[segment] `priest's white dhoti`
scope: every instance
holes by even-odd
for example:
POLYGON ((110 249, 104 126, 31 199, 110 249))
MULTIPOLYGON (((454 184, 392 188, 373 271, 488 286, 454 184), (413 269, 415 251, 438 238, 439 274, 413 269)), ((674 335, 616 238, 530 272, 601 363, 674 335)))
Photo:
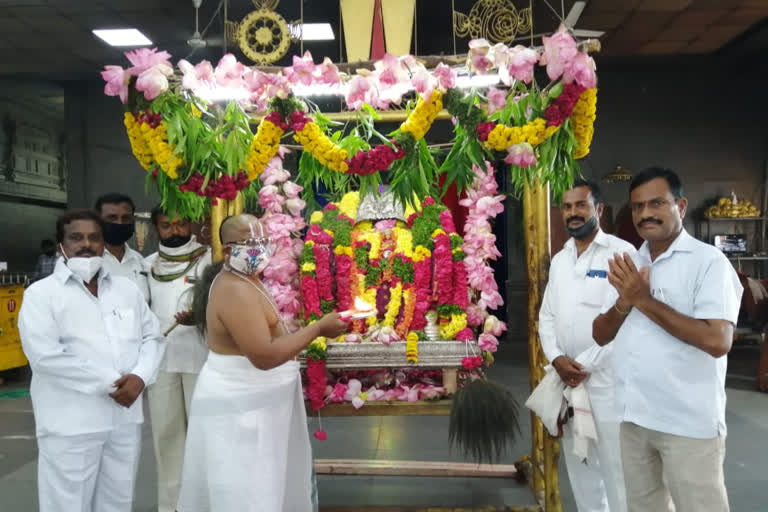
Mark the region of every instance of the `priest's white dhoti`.
POLYGON ((199 376, 192 400, 185 452, 181 491, 177 512, 312 512, 312 459, 302 393, 298 362, 291 361, 269 371, 258 370, 244 356, 227 356, 211 352, 199 376))

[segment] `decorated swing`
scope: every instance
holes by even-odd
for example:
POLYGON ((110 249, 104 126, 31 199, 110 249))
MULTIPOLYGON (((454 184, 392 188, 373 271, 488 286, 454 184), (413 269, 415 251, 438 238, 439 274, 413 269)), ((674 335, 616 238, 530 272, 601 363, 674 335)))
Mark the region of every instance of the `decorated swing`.
MULTIPOLYGON (((218 228, 225 217, 245 211, 259 215, 276 250, 263 276, 285 321, 296 328, 334 310, 352 317, 349 332, 335 340, 315 339, 306 351, 303 380, 308 411, 325 415, 450 414, 451 440, 479 461, 494 459, 514 437, 516 412, 509 392, 484 379, 506 325, 490 312, 503 306, 490 263, 499 257, 492 220, 504 210, 495 175, 507 171, 523 205, 529 281, 529 359, 531 388, 542 378, 544 361, 537 335, 537 315, 549 263, 549 198, 566 190, 579 170, 576 160, 588 154, 595 120, 596 80, 590 42, 578 44, 563 27, 536 49, 472 40, 466 60, 448 59, 448 63, 389 55, 354 73, 343 73, 328 59, 316 65, 309 53, 293 57, 293 65, 273 72, 247 67, 228 54, 218 64, 178 62, 176 71, 166 52, 141 48, 125 54, 132 67, 106 66, 106 94, 120 97, 125 107, 124 121, 134 155, 146 172, 147 184, 158 191, 164 208, 180 217, 210 222, 214 258, 222 259, 218 228), (454 124, 451 143, 431 147, 424 139, 436 119, 451 119, 454 124), (325 114, 309 99, 319 94, 343 96, 345 111, 325 114), (455 188, 467 218, 461 224, 442 200, 455 188), (477 441, 477 413, 494 425, 485 441, 477 441), (399 127, 385 135, 378 131, 381 121, 400 121, 399 127), (548 76, 546 88, 538 86, 535 73, 548 76), (508 171, 488 163, 503 161, 508 171), (477 403, 490 404, 478 413, 477 403)), ((532 456, 517 467, 527 473, 538 502, 547 511, 560 510, 556 440, 546 435, 539 419, 532 418, 532 456)), ((493 474, 493 466, 476 466, 470 474, 493 474)), ((323 440, 326 434, 319 428, 314 435, 323 440)))

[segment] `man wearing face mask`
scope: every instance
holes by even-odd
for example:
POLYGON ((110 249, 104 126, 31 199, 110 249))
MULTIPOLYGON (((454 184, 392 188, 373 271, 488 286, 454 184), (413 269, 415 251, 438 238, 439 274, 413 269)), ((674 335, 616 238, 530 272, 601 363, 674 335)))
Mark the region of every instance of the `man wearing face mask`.
POLYGON ((131 512, 134 486, 139 455, 143 417, 141 396, 145 386, 154 381, 162 349, 162 339, 157 318, 149 309, 140 290, 128 279, 110 274, 103 266, 103 223, 98 215, 89 210, 72 210, 58 218, 56 228, 61 256, 53 274, 33 284, 26 290, 19 317, 19 330, 23 347, 33 372, 30 392, 34 411, 39 454, 38 463, 39 510, 43 512, 131 512))
POLYGON ((543 351, 565 384, 573 389, 583 384, 588 396, 597 433, 597 442, 589 440, 586 461, 574 453, 575 439, 571 422, 563 426, 563 453, 569 478, 579 512, 624 512, 626 508, 624 487, 619 450, 619 424, 614 410, 612 358, 611 351, 597 345, 592 337, 592 320, 600 313, 600 309, 611 288, 607 278, 609 261, 616 252, 635 252, 629 243, 603 232, 598 225, 603 206, 598 185, 590 181, 576 180, 572 188, 563 194, 561 209, 566 228, 571 236, 562 250, 553 257, 548 281, 539 316, 539 333, 543 351))
POLYGON ((135 206, 132 199, 125 195, 117 193, 111 193, 100 196, 97 200, 94 208, 104 222, 104 243, 105 247, 103 260, 105 268, 112 274, 129 278, 138 286, 148 301, 149 294, 143 258, 141 254, 130 247, 127 243, 133 236, 135 231, 135 206))
POLYGON ((609 263, 611 292, 605 299, 602 312, 593 322, 594 339, 601 345, 614 347, 614 364, 616 371, 616 401, 620 424, 621 450, 629 511, 727 512, 729 508, 723 468, 725 454, 727 354, 732 346, 734 327, 737 321, 743 288, 732 265, 720 250, 689 235, 682 225, 688 205, 680 178, 673 170, 651 167, 635 175, 630 185, 630 200, 633 220, 639 234, 645 241, 635 256, 618 253, 609 263))
POLYGON ((185 454, 181 494, 177 508, 178 512, 233 511, 308 512, 312 510, 311 489, 312 461, 297 356, 316 336, 335 337, 346 331, 348 326, 337 313, 328 314, 316 322, 294 333, 289 333, 282 322, 274 300, 261 282, 260 274, 267 265, 272 250, 257 217, 245 214, 227 218, 221 226, 221 240, 225 247, 225 264, 210 286, 204 325, 211 351, 198 379, 192 403, 185 454))
POLYGON ((190 404, 196 380, 208 353, 203 337, 190 320, 193 288, 195 281, 201 277, 203 271, 211 262, 211 250, 199 243, 191 232, 191 226, 188 220, 172 218, 159 205, 152 210, 151 219, 159 238, 159 250, 145 259, 145 266, 149 271, 148 284, 150 295, 150 307, 159 319, 163 333, 172 328, 167 335, 165 352, 156 381, 147 389, 158 477, 158 512, 173 512, 178 499, 190 404))

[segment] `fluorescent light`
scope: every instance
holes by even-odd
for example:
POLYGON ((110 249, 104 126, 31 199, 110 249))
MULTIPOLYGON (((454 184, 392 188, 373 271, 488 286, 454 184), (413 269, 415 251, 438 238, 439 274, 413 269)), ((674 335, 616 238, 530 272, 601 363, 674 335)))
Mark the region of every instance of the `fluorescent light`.
POLYGON ((152 41, 148 39, 145 35, 135 28, 127 29, 107 29, 91 30, 95 35, 111 46, 120 47, 145 46, 152 44, 152 41))
POLYGON ((303 24, 297 25, 298 33, 298 37, 306 41, 334 40, 335 38, 333 30, 329 23, 305 23, 303 24))
POLYGON ((475 75, 471 76, 465 75, 459 75, 456 80, 456 86, 459 88, 480 88, 494 86, 499 83, 499 76, 496 74, 489 74, 487 75, 475 75))

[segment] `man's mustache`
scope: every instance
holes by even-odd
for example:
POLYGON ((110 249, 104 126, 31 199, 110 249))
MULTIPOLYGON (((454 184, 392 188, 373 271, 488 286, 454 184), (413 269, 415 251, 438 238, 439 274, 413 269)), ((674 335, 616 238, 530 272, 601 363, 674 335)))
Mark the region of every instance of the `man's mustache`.
POLYGON ((89 255, 94 256, 96 255, 95 252, 89 249, 85 248, 86 249, 82 249, 77 252, 76 251, 76 256, 89 255))
POLYGON ((574 216, 567 218, 566 223, 569 224, 573 221, 577 221, 585 222, 585 220, 583 217, 577 216, 574 216))
POLYGON ((664 224, 661 220, 653 218, 646 218, 642 220, 636 225, 641 226, 642 226, 647 223, 651 223, 659 225, 664 224))

